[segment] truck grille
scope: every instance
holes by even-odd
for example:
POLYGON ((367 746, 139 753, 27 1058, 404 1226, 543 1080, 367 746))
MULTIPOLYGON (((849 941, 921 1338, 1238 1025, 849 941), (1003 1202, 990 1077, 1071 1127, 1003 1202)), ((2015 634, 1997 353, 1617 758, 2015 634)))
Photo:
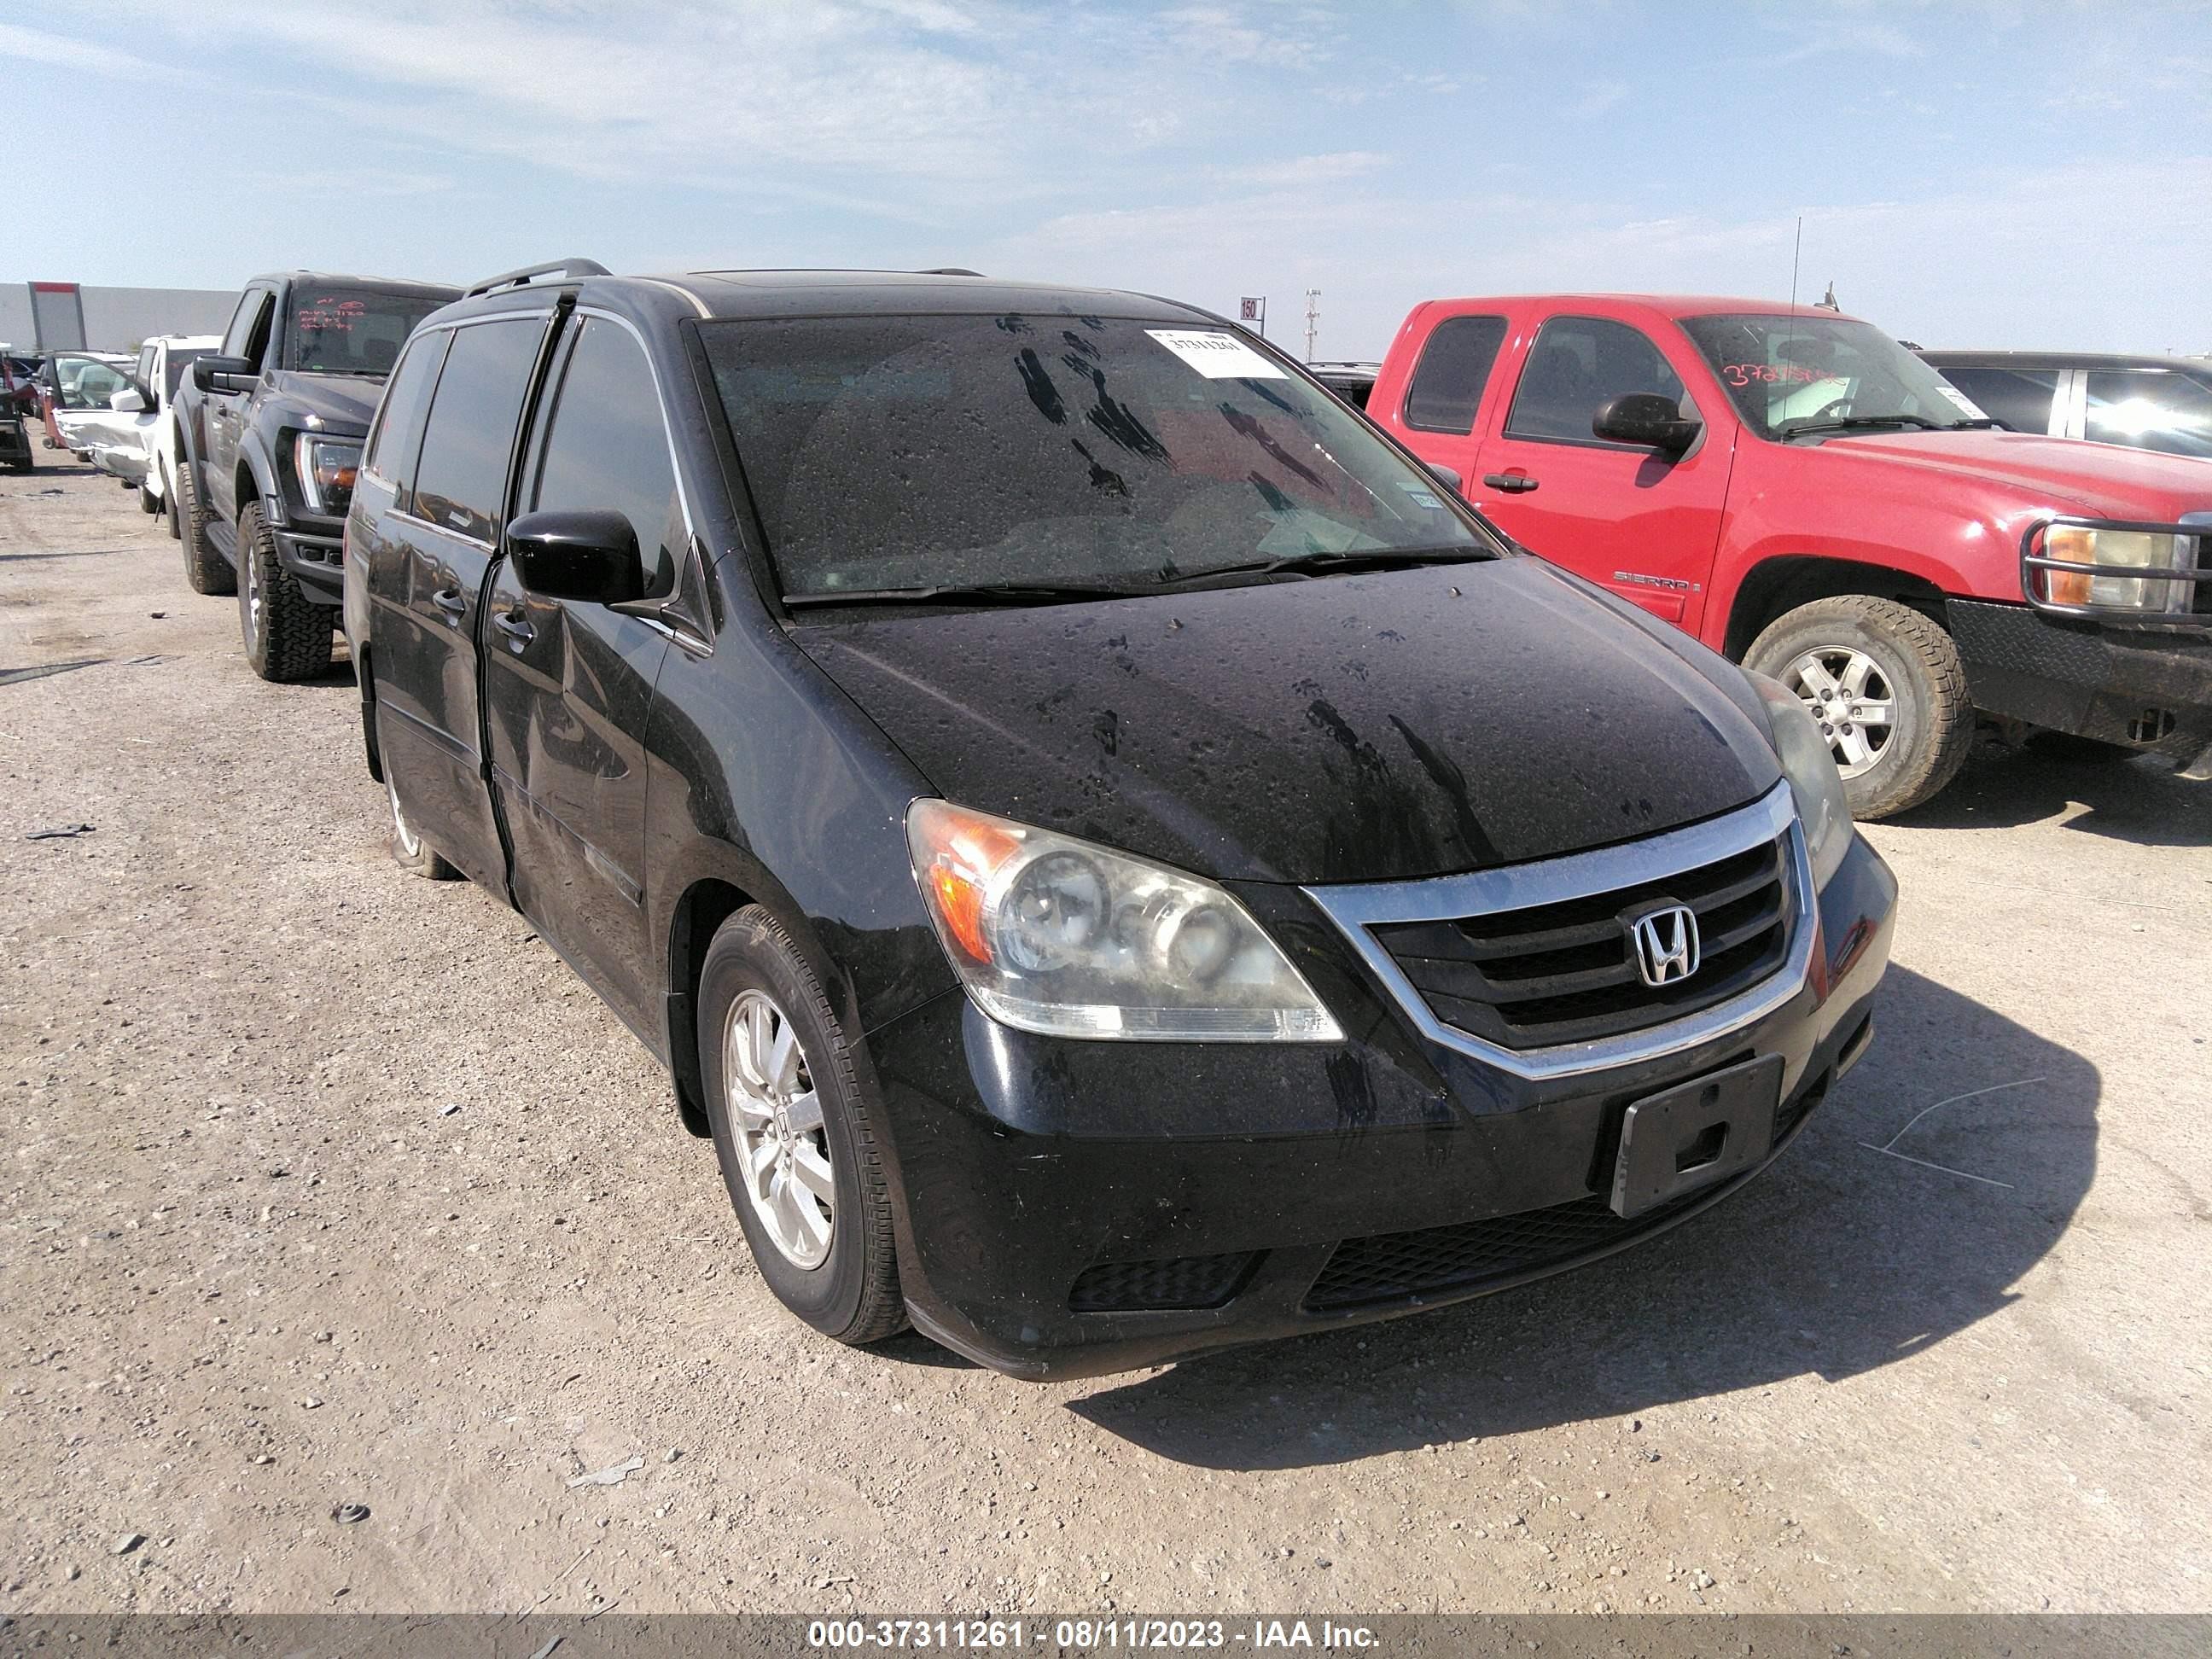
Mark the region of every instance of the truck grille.
POLYGON ((1518 1050, 1584 1042, 1642 1030, 1714 1006, 1763 980, 1782 967, 1790 944, 1787 835, 1694 868, 1607 890, 1528 907, 1455 918, 1371 926, 1370 933, 1440 1021, 1490 1042, 1518 1050), (1694 973, 1656 988, 1643 982, 1624 915, 1660 902, 1686 905, 1697 915, 1703 959, 1694 973))

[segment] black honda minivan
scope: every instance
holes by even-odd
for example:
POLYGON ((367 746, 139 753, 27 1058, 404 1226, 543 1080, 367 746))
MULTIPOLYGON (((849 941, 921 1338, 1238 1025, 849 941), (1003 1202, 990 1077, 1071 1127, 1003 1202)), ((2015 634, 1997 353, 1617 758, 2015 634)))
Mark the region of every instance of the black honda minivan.
POLYGON ((967 273, 726 272, 643 279, 574 260, 483 283, 412 335, 377 413, 345 531, 345 621, 358 668, 369 768, 388 791, 398 860, 425 876, 465 873, 514 904, 670 1068, 683 1121, 711 1138, 761 1275, 787 1307, 830 1336, 864 1343, 905 1325, 1017 1376, 1079 1376, 1437 1305, 1583 1262, 1674 1223, 1737 1188, 1778 1153, 1869 1041, 1896 889, 1850 823, 1829 752, 1796 697, 1499 538, 1433 475, 1288 359, 1203 310, 1129 294, 988 281, 967 273))

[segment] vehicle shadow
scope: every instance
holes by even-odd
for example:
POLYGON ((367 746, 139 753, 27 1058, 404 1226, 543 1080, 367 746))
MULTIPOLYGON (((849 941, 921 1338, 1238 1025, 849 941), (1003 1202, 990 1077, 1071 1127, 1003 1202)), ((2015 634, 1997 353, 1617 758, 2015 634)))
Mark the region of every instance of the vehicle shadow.
POLYGON ((2008 1304, 2015 1286, 2060 1237, 2087 1189, 2095 1164, 2099 1072, 2077 1054, 1910 970, 1892 969, 1877 1003, 1875 1044, 1776 1165, 1730 1200, 1662 1237, 1571 1273, 1431 1314, 1210 1356, 1068 1402, 1070 1410, 1136 1445, 1187 1465, 1243 1470, 1329 1465, 1431 1444, 1510 1434, 1766 1385, 1811 1371, 1831 1382, 1870 1370, 1942 1341, 2008 1304))
POLYGON ((1945 829, 2013 827, 2056 817, 2076 802, 2088 809, 2069 820, 2064 827, 2150 847, 2212 847, 2212 786, 2180 778, 2172 761, 2157 757, 2081 761, 1984 743, 1950 786, 1921 806, 1887 821, 1899 827, 1945 829))

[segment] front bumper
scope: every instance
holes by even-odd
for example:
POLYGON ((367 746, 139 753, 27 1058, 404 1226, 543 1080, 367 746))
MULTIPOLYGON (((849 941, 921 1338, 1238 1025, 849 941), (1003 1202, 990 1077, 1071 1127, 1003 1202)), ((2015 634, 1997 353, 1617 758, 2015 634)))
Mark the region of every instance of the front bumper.
POLYGON ((2118 626, 2048 614, 2026 605, 1954 599, 1948 601, 1948 623, 1966 667, 1970 694, 1977 708, 2050 729, 2189 760, 2212 748, 2212 617, 2197 631, 2118 626))
POLYGON ((1631 1103, 1757 1055, 1780 1055, 1784 1070, 1771 1163, 1870 1036, 1870 1001, 1887 963, 1897 889, 1880 857, 1858 840, 1820 894, 1810 969, 1795 996, 1757 1018, 1692 1047, 1597 1072, 1525 1079, 1427 1040, 1297 896, 1277 889, 1267 920, 1352 1035, 1345 1044, 1264 1046, 1092 1042, 1037 1036, 999 1026, 953 992, 869 1036, 899 1172, 893 1184, 903 1289, 916 1327, 945 1346, 1008 1374, 1039 1380, 1104 1374, 1267 1338, 1336 1328, 1463 1300, 1594 1260, 1683 1220, 1742 1185, 1763 1164, 1626 1221, 1607 1202, 1624 1115, 1631 1103))
POLYGON ((312 520, 301 515, 273 531, 280 562, 295 579, 304 597, 313 603, 335 607, 343 600, 343 558, 342 521, 337 520, 312 520))

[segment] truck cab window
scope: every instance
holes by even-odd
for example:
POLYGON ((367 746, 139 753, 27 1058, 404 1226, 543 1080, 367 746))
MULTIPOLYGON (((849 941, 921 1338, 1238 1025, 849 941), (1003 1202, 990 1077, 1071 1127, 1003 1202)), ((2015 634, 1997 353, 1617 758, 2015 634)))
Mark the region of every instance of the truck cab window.
POLYGON ((2212 389, 2176 374, 2156 370, 2091 370, 2086 376, 2085 436, 2094 441, 2123 444, 2185 456, 2212 457, 2212 389))
POLYGON ((1404 407, 1406 424, 1423 430, 1464 434, 1470 432, 1493 363, 1505 335, 1505 319, 1495 315, 1450 318, 1437 326, 1424 348, 1411 380, 1404 407))
POLYGON ((620 325, 599 317, 586 318, 563 369, 531 498, 532 508, 622 511, 633 525, 644 570, 646 597, 665 597, 675 586, 687 530, 661 410, 649 364, 638 343, 620 325))
POLYGON ((1593 420, 1599 409, 1616 398, 1635 392, 1657 393, 1675 401, 1686 418, 1698 418, 1682 382, 1651 340, 1632 325, 1603 319, 1559 317, 1543 324, 1517 385, 1504 429, 1507 436, 1595 443, 1593 420))

